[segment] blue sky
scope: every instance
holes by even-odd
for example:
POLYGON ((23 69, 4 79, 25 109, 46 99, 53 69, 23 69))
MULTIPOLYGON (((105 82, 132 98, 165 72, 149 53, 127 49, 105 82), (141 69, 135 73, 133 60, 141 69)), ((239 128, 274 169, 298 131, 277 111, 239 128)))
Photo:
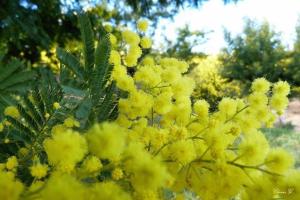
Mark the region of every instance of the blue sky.
MULTIPOLYGON (((198 30, 213 31, 208 34, 208 41, 204 44, 198 47, 197 50, 205 52, 209 54, 215 54, 226 44, 223 38, 223 33, 224 27, 235 35, 242 32, 245 18, 255 19, 259 22, 268 21, 271 25, 272 28, 281 33, 281 37, 283 42, 287 47, 291 47, 294 39, 295 39, 295 27, 300 15, 300 0, 240 0, 238 3, 234 4, 233 3, 225 5, 222 0, 210 0, 197 9, 193 8, 186 8, 178 13, 174 19, 174 21, 166 20, 161 20, 159 27, 156 32, 156 38, 159 38, 163 35, 167 35, 169 39, 176 39, 176 29, 185 25, 188 24, 191 30, 198 30), (165 26, 166 30, 161 29, 165 26)), ((159 47, 159 42, 156 42, 154 46, 159 47)), ((163 40, 157 39, 157 41, 161 41, 163 40)))

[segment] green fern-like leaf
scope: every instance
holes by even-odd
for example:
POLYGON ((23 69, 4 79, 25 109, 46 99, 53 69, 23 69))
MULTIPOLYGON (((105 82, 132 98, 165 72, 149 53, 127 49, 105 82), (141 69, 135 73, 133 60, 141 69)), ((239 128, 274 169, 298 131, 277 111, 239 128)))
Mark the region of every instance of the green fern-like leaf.
POLYGON ((91 72, 94 66, 94 42, 94 35, 91 23, 87 15, 86 14, 83 14, 79 15, 79 20, 81 35, 83 42, 84 46, 83 50, 84 56, 84 61, 86 70, 88 73, 85 75, 89 75, 89 71, 90 73, 91 72))
POLYGON ((100 36, 98 44, 96 51, 95 64, 95 68, 92 75, 91 86, 91 91, 93 102, 96 103, 99 99, 103 92, 106 84, 109 72, 111 69, 111 67, 109 63, 109 59, 111 47, 110 45, 109 36, 107 32, 103 29, 101 29, 100 32, 100 36))
POLYGON ((39 73, 41 77, 41 81, 37 82, 33 89, 28 92, 25 96, 21 97, 17 104, 17 108, 20 114, 20 119, 14 119, 10 117, 6 118, 12 123, 12 127, 32 137, 38 136, 47 129, 51 129, 51 126, 48 126, 48 119, 50 119, 55 112, 53 106, 52 106, 54 102, 60 102, 62 98, 61 87, 56 83, 55 85, 55 78, 53 74, 49 71, 45 69, 39 73), (48 116, 46 119, 46 113, 48 116))
POLYGON ((57 52, 56 50, 59 59, 66 67, 72 71, 75 75, 81 79, 83 79, 85 75, 81 65, 77 58, 68 52, 63 49, 59 48, 57 48, 57 52))
POLYGON ((36 132, 38 133, 40 130, 40 126, 39 121, 36 121, 31 115, 31 113, 29 109, 27 110, 26 111, 24 107, 22 106, 24 105, 19 104, 18 103, 17 108, 20 114, 26 123, 26 126, 31 128, 36 132))
POLYGON ((6 88, 8 88, 24 82, 32 80, 33 77, 35 73, 33 72, 35 71, 29 71, 25 72, 20 72, 16 73, 8 78, 4 81, 0 83, 0 90, 6 90, 6 88))
POLYGON ((35 122, 45 122, 45 115, 44 117, 43 112, 41 108, 36 106, 26 95, 23 99, 24 105, 26 107, 30 110, 31 113, 30 113, 35 122))
POLYGON ((15 104, 15 100, 14 95, 19 94, 24 94, 30 87, 32 80, 34 80, 35 76, 36 73, 34 71, 26 70, 25 66, 24 65, 20 60, 16 59, 12 59, 7 63, 1 62, 0 65, 0 112, 2 113, 5 107, 12 104, 15 104))
POLYGON ((15 99, 8 95, 2 94, 0 92, 0 108, 4 108, 9 105, 13 105, 17 103, 17 101, 15 99))
POLYGON ((2 63, 2 66, 1 64, 0 71, 0 82, 2 82, 6 79, 10 77, 13 73, 17 71, 22 67, 22 63, 18 60, 16 59, 12 59, 7 65, 5 68, 2 63))
MULTIPOLYGON (((44 102, 42 97, 40 93, 40 91, 38 87, 35 87, 31 93, 35 106, 31 106, 30 103, 32 103, 32 104, 34 103, 29 100, 31 102, 27 102, 26 106, 30 109, 32 109, 32 113, 33 112, 34 112, 33 110, 36 110, 36 112, 40 113, 42 119, 44 119, 44 115, 45 116, 47 112, 46 111, 47 109, 44 102)), ((41 119, 40 121, 42 121, 41 119)))
POLYGON ((79 17, 79 21, 83 46, 83 59, 84 67, 81 67, 79 59, 64 50, 58 48, 58 58, 62 64, 62 70, 63 74, 61 74, 62 81, 65 85, 62 86, 64 90, 64 100, 68 99, 67 104, 71 104, 70 109, 74 109, 72 114, 80 121, 83 127, 87 127, 96 122, 105 120, 112 116, 111 114, 116 108, 115 91, 108 82, 111 72, 113 66, 109 64, 109 60, 111 48, 109 37, 109 32, 108 34, 102 26, 99 31, 98 43, 96 49, 94 47, 94 34, 88 15, 82 14, 79 17), (74 74, 76 74, 76 78, 66 71, 65 67, 74 74), (81 74, 83 74, 83 80, 81 75, 81 74))
POLYGON ((33 131, 21 122, 20 121, 9 116, 8 117, 7 115, 6 120, 12 124, 12 126, 20 132, 24 134, 29 139, 27 140, 33 141, 35 134, 33 131))
POLYGON ((116 88, 115 83, 113 83, 108 87, 106 88, 105 95, 103 100, 100 105, 101 106, 96 107, 96 111, 98 114, 98 121, 103 121, 107 119, 114 119, 114 117, 112 114, 117 104, 117 99, 115 95, 115 92, 116 88))

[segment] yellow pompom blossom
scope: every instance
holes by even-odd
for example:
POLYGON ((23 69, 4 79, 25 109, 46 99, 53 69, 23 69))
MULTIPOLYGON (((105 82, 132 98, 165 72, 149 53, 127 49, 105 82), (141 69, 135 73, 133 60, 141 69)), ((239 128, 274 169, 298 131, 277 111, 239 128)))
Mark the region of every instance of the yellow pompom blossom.
POLYGON ((4 113, 7 117, 8 116, 15 118, 19 118, 20 116, 20 114, 18 110, 15 106, 9 106, 5 108, 4 113))
POLYGON ((64 120, 64 124, 67 128, 78 127, 80 126, 80 124, 76 119, 75 121, 74 117, 69 117, 64 120))
POLYGON ((182 77, 172 85, 172 91, 174 95, 174 97, 181 98, 179 97, 191 95, 194 89, 195 85, 194 80, 188 77, 182 77))
POLYGON ((56 109, 57 109, 61 108, 60 104, 58 102, 54 102, 53 104, 53 108, 56 109))
POLYGON ((198 100, 194 103, 193 107, 194 111, 198 116, 201 120, 201 118, 203 119, 208 117, 209 111, 209 104, 204 100, 198 100))
POLYGON ((132 77, 128 75, 125 67, 121 65, 115 65, 113 70, 112 73, 112 78, 117 82, 117 86, 121 89, 125 91, 131 92, 129 91, 134 91, 135 87, 134 85, 134 81, 132 77))
POLYGON ((102 159, 106 159, 115 158, 119 156, 123 151, 125 146, 125 130, 121 127, 116 124, 110 123, 105 123, 100 125, 96 125, 91 129, 88 132, 85 136, 87 140, 90 152, 95 155, 102 159))
POLYGON ((273 91, 274 93, 279 95, 286 96, 290 93, 290 88, 289 84, 285 81, 280 81, 276 83, 275 83, 273 87, 273 91))
POLYGON ((61 132, 66 132, 68 128, 64 125, 62 124, 58 124, 54 126, 53 126, 51 130, 51 132, 53 135, 63 133, 61 132))
POLYGON ((248 97, 249 104, 253 106, 254 107, 258 108, 266 106, 268 102, 268 97, 262 93, 255 92, 251 94, 248 97))
POLYGON ((20 195, 21 195, 24 188, 23 184, 19 181, 15 180, 15 178, 12 173, 8 173, 0 170, 0 199, 3 200, 16 200, 20 199, 20 195))
POLYGON ((130 119, 135 119, 140 116, 141 117, 148 115, 150 111, 153 104, 153 97, 150 95, 142 91, 136 91, 131 93, 128 99, 120 99, 119 102, 119 109, 120 113, 127 115, 130 119))
POLYGON ((152 44, 152 40, 148 37, 143 37, 142 39, 141 37, 141 42, 140 43, 142 47, 142 48, 147 49, 151 48, 152 44))
POLYGON ((122 32, 122 36, 125 41, 126 42, 131 45, 138 45, 140 41, 140 37, 135 33, 129 30, 125 30, 122 32))
POLYGON ((139 20, 137 24, 138 31, 139 30, 143 32, 146 32, 148 28, 148 21, 146 20, 139 20))
POLYGON ((294 162, 294 159, 291 154, 288 153, 288 152, 281 148, 275 148, 277 149, 272 149, 266 157, 265 162, 267 168, 274 172, 279 173, 283 173, 293 166, 294 162))
POLYGON ((56 174, 52 174, 47 183, 41 192, 41 199, 45 200, 49 200, 58 199, 58 200, 71 199, 83 200, 86 199, 85 192, 85 188, 76 178, 72 176, 67 174, 55 173, 56 174))
POLYGON ((170 145, 169 148, 169 154, 171 158, 172 159, 182 164, 183 165, 185 165, 189 163, 196 158, 196 154, 192 141, 187 141, 181 140, 170 145))
POLYGON ((89 199, 94 200, 130 200, 132 199, 128 193, 123 190, 120 186, 113 182, 109 181, 108 182, 104 182, 95 184, 91 189, 90 192, 91 192, 90 197, 89 199))
POLYGON ((161 65, 163 69, 174 68, 179 70, 181 74, 182 73, 187 72, 189 65, 185 61, 181 61, 174 58, 162 58, 160 61, 160 65, 161 65))
POLYGON ((122 179, 124 175, 122 169, 118 168, 115 168, 112 172, 112 179, 114 180, 118 180, 122 179))
POLYGON ((87 152, 87 143, 84 137, 77 132, 71 130, 67 130, 64 132, 57 132, 50 138, 45 139, 44 143, 43 145, 47 154, 48 158, 50 164, 56 166, 60 170, 70 172, 74 169, 76 163, 77 163, 82 160, 84 156, 87 152))
POLYGON ((229 199, 241 189, 241 183, 245 180, 245 176, 242 170, 229 165, 221 161, 216 163, 214 169, 214 173, 205 173, 201 175, 201 179, 197 178, 197 172, 199 177, 199 174, 204 171, 195 171, 191 170, 188 172, 190 175, 190 179, 188 183, 203 199, 229 199), (234 178, 234 181, 230 180, 234 178))
POLYGON ((142 54, 142 50, 141 49, 138 45, 134 44, 130 46, 126 56, 124 60, 125 60, 127 68, 128 67, 133 67, 137 65, 137 62, 139 58, 142 54))
POLYGON ((113 46, 117 44, 117 39, 115 35, 111 34, 110 33, 109 37, 111 45, 113 46))
POLYGON ((245 187, 245 191, 242 195, 242 200, 246 200, 263 199, 267 200, 268 199, 272 199, 273 197, 273 186, 272 184, 266 177, 262 176, 263 177, 259 177, 252 181, 254 182, 250 184, 249 185, 246 189, 245 187))
POLYGON ((109 62, 112 64, 117 65, 121 65, 121 57, 118 51, 112 50, 110 54, 110 57, 109 62))
POLYGON ((8 158, 6 163, 6 167, 8 170, 12 170, 16 168, 18 165, 18 161, 16 157, 17 156, 12 156, 8 158))
POLYGON ((141 64, 143 65, 154 66, 155 65, 153 57, 149 56, 147 56, 142 60, 141 64))
POLYGON ((181 76, 181 75, 179 70, 175 68, 174 69, 170 68, 166 68, 168 69, 163 69, 161 75, 162 79, 167 83, 171 84, 175 82, 182 77, 181 76))
POLYGON ((143 150, 141 145, 134 144, 127 149, 125 153, 125 170, 131 174, 130 179, 133 185, 134 189, 138 191, 142 191, 146 189, 157 189, 162 186, 166 184, 167 180, 169 179, 169 175, 164 165, 157 159, 153 159, 148 153, 143 150))
POLYGON ((95 156, 89 156, 89 157, 85 159, 82 166, 84 170, 88 172, 89 173, 93 173, 99 171, 103 166, 99 158, 95 156))
POLYGON ((46 176, 48 171, 48 166, 44 164, 43 164, 38 163, 30 167, 30 172, 32 176, 38 179, 40 179, 46 176))
POLYGON ((156 99, 154 99, 153 107, 154 111, 158 113, 159 114, 165 114, 169 112, 172 108, 171 101, 172 103, 172 92, 162 92, 161 94, 157 95, 156 99))
POLYGON ((290 92, 290 87, 288 83, 283 81, 280 81, 275 84, 274 85, 272 90, 273 94, 272 98, 271 96, 270 104, 272 108, 278 112, 278 114, 282 114, 285 109, 286 108, 288 104, 288 100, 287 96, 290 92))
POLYGON ((131 67, 133 67, 137 65, 137 61, 139 57, 138 55, 133 52, 131 53, 133 54, 128 54, 125 58, 126 66, 131 67))
POLYGON ((283 110, 287 107, 288 103, 288 98, 285 96, 280 95, 282 94, 278 94, 274 93, 276 94, 272 96, 270 103, 273 109, 274 109, 280 114, 282 114, 283 110))
POLYGON ((280 180, 279 187, 281 194, 284 199, 291 200, 296 200, 300 199, 300 174, 299 170, 289 170, 284 177, 280 180))
POLYGON ((159 73, 159 71, 154 67, 146 66, 142 66, 144 67, 140 67, 140 69, 136 72, 134 76, 134 80, 137 82, 140 82, 146 85, 146 86, 150 86, 153 87, 160 83, 161 81, 160 77, 155 74, 159 73))
POLYGON ((133 196, 133 199, 153 200, 157 200, 162 198, 159 194, 159 192, 151 190, 140 190, 142 191, 135 192, 133 196))
POLYGON ((219 111, 225 115, 229 117, 230 117, 236 113, 237 111, 237 103, 234 99, 228 98, 223 98, 220 102, 218 106, 219 111))
POLYGON ((269 150, 269 147, 268 142, 265 137, 262 133, 257 131, 258 132, 254 132, 243 140, 239 146, 240 158, 240 160, 247 164, 252 164, 254 164, 252 165, 264 163, 263 162, 269 150))
POLYGON ((257 79, 252 83, 251 88, 253 92, 263 93, 267 93, 269 90, 271 85, 270 82, 269 82, 264 78, 259 78, 257 79))
POLYGON ((126 116, 122 114, 121 116, 120 114, 116 120, 117 123, 123 127, 127 128, 131 126, 132 125, 132 121, 127 118, 129 117, 126 117, 126 116))
POLYGON ((18 154, 19 156, 17 157, 27 156, 29 152, 29 149, 25 147, 23 147, 19 149, 18 154))

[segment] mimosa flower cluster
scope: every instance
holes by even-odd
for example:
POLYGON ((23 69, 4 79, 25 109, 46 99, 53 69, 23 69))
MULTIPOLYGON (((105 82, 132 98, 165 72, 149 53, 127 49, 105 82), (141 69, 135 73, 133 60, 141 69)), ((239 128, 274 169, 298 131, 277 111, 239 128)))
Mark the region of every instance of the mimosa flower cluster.
POLYGON ((196 57, 192 59, 192 63, 196 65, 193 69, 188 75, 195 80, 196 86, 192 96, 195 98, 203 98, 207 100, 210 104, 212 109, 216 107, 218 102, 225 96, 236 97, 240 96, 241 91, 240 84, 234 81, 230 81, 227 79, 221 76, 221 73, 224 68, 220 59, 216 56, 208 56, 204 58, 200 58, 196 57))
MULTIPOLYGON (((186 62, 172 58, 156 58, 143 55, 143 48, 151 47, 151 40, 145 36, 140 37, 147 29, 147 23, 142 21, 137 24, 141 35, 126 29, 122 33, 122 42, 113 37, 114 42, 121 42, 122 50, 116 47, 111 51, 110 62, 114 66, 110 81, 115 81, 118 88, 127 94, 118 101, 119 114, 116 120, 95 125, 85 132, 76 132, 79 122, 72 116, 54 127, 48 137, 36 145, 20 148, 18 155, 9 156, 5 163, 0 163, 0 199, 36 199, 49 200, 58 199, 121 200, 184 199, 184 191, 190 191, 196 197, 203 200, 227 200, 237 197, 243 200, 264 200, 277 199, 296 200, 300 199, 300 172, 293 168, 294 161, 292 156, 282 148, 272 149, 260 129, 262 127, 271 127, 278 116, 282 114, 288 103, 289 85, 283 81, 273 84, 262 78, 255 80, 252 85, 250 95, 242 100, 225 97, 219 102, 216 112, 210 112, 210 106, 203 98, 192 102, 191 96, 195 88, 195 80, 185 75, 189 67, 186 62), (19 171, 20 167, 29 163, 28 172, 33 179, 21 183, 20 175, 24 172, 19 171), (128 73, 128 68, 134 69, 133 75, 128 73)), ((17 118, 21 117, 15 107, 8 107, 5 111, 5 115, 17 118)))

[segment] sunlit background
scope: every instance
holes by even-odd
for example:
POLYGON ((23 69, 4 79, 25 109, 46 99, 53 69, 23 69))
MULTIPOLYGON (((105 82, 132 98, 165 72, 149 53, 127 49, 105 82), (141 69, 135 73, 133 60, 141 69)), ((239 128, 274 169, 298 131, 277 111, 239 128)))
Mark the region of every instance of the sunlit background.
MULTIPOLYGON (((226 46, 224 39, 224 29, 226 29, 234 35, 241 33, 243 29, 245 19, 247 18, 255 20, 259 22, 267 21, 276 32, 280 32, 282 41, 286 46, 287 48, 291 48, 296 35, 295 28, 299 19, 300 9, 300 0, 247 0, 239 1, 236 3, 226 4, 226 6, 222 0, 210 0, 198 8, 185 8, 180 10, 178 14, 174 18, 174 20, 166 19, 161 20, 159 24, 159 28, 156 33, 157 39, 167 35, 168 38, 175 40, 176 36, 176 29, 183 27, 186 23, 192 31, 200 30, 211 31, 207 36, 208 41, 194 49, 209 54, 216 54, 221 48, 226 46)), ((160 43, 156 43, 156 47, 158 47, 160 43)))

